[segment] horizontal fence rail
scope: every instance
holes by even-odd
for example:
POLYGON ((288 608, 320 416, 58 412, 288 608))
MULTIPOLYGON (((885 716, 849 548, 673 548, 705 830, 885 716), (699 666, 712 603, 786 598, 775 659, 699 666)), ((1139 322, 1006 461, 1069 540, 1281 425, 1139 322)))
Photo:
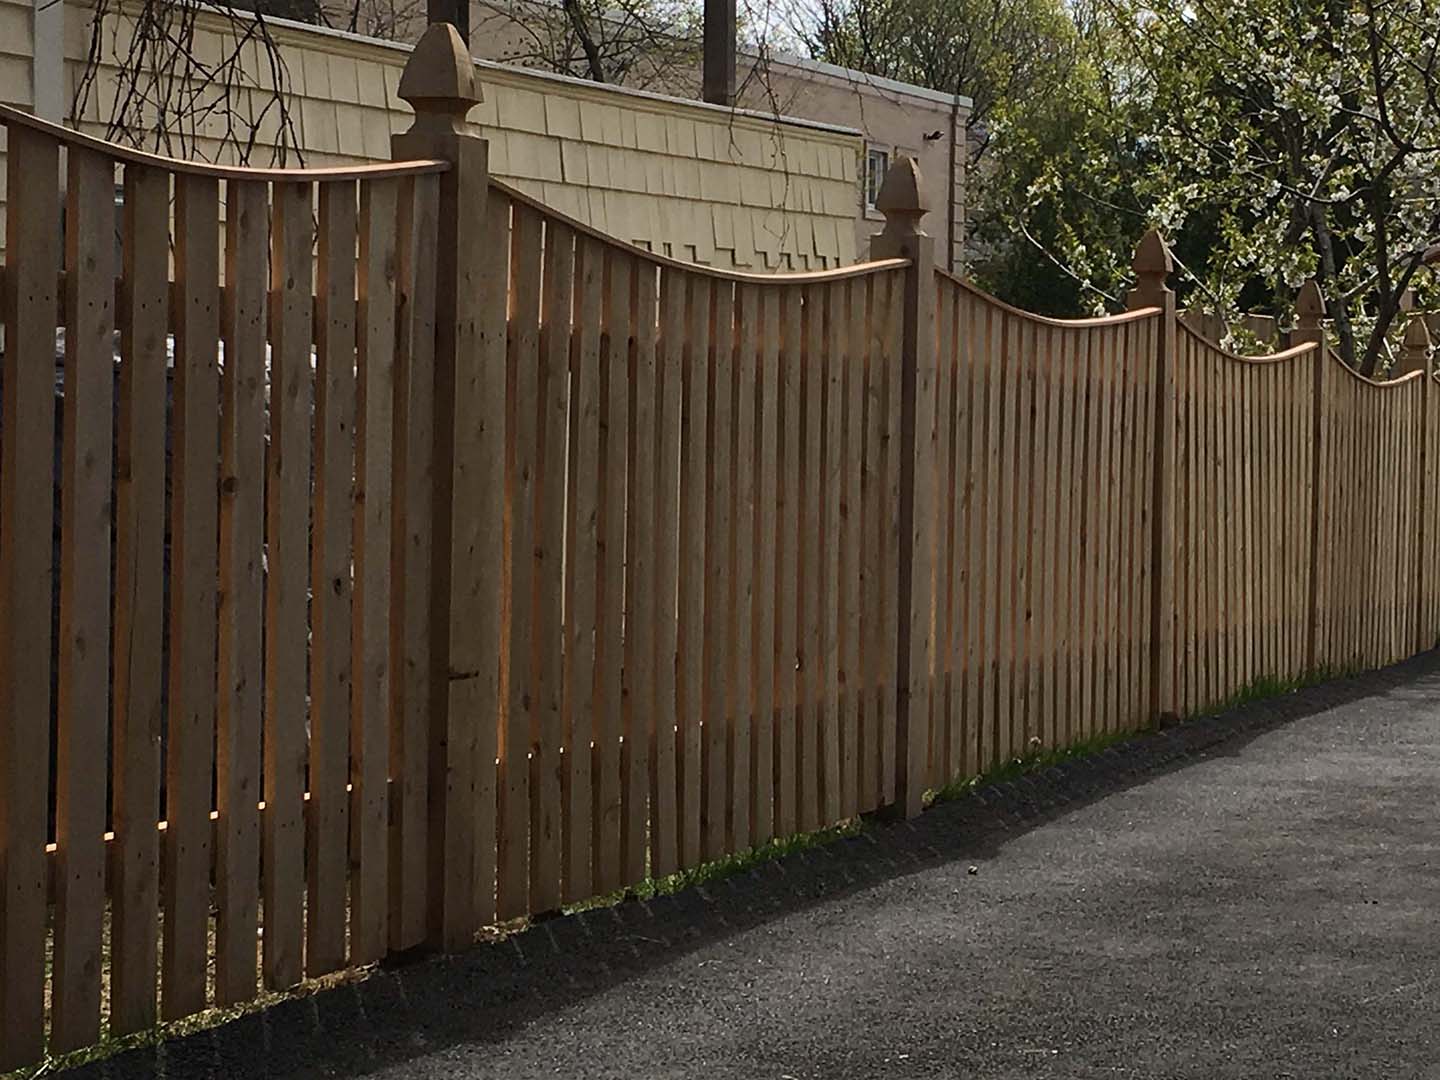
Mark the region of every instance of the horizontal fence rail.
POLYGON ((214 168, 120 149, 5 109, 8 203, 0 300, 0 1068, 14 1066, 415 948, 462 949, 483 925, 547 912, 873 811, 918 814, 925 792, 1023 758, 1215 707, 1257 684, 1386 663, 1436 644, 1440 584, 1426 551, 1440 531, 1438 393, 1421 334, 1406 337, 1408 375, 1381 384, 1353 375, 1325 347, 1318 289, 1302 292, 1294 349, 1254 359, 1228 353, 1181 324, 1159 234, 1141 241, 1127 313, 1062 321, 1021 312, 934 268, 913 161, 896 161, 876 202, 887 220, 866 265, 779 277, 697 268, 617 242, 488 177, 485 142, 459 122, 478 97, 473 67, 452 27, 434 25, 418 45, 399 88, 417 112, 391 166, 311 171, 214 168))

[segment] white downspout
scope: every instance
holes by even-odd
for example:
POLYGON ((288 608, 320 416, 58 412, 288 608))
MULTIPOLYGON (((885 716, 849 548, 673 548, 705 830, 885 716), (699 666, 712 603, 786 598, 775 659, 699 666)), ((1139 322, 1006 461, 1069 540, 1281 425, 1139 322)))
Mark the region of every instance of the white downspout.
POLYGON ((32 75, 33 113, 43 119, 58 123, 65 122, 64 7, 63 0, 32 0, 33 25, 32 75))

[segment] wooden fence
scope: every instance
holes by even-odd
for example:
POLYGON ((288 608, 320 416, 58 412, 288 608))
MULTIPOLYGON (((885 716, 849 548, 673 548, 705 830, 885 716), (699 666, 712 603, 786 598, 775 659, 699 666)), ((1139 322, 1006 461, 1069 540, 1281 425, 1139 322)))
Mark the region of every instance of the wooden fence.
POLYGON ((135 154, 2 109, 9 169, 0 399, 0 1068, 281 987, 417 946, 463 948, 485 924, 558 907, 873 810, 917 814, 926 790, 1015 758, 1210 707, 1256 681, 1387 662, 1433 644, 1440 629, 1440 587, 1423 552, 1436 535, 1437 405, 1422 328, 1407 338, 1407 375, 1386 384, 1359 380, 1324 348, 1319 292, 1307 290, 1295 349, 1261 359, 1232 356, 1181 326, 1166 280, 1170 259, 1157 235, 1141 244, 1129 312, 1104 319, 1052 321, 1014 310, 934 268, 913 162, 894 166, 878 201, 887 221, 864 266, 784 278, 717 272, 660 258, 605 237, 488 177, 484 142, 459 123, 477 97, 472 68, 451 28, 436 25, 419 44, 400 90, 418 111, 392 166, 309 172, 221 169, 135 154))
POLYGON ((1162 312, 1154 307, 1113 318, 1072 321, 1039 318, 1009 307, 938 271, 937 487, 924 500, 933 510, 937 557, 933 591, 936 647, 927 781, 932 787, 1042 748, 1056 748, 1100 734, 1143 726, 1151 716, 1150 617, 1152 599, 1150 493, 1154 482, 1155 376, 1162 312))
POLYGON ((1437 386, 1420 355, 1411 370, 1386 383, 1362 378, 1326 349, 1318 325, 1319 293, 1312 293, 1316 316, 1295 335, 1310 339, 1270 356, 1243 357, 1227 353, 1182 326, 1179 331, 1175 493, 1177 498, 1175 627, 1177 704, 1184 715, 1214 706, 1256 682, 1288 682, 1313 673, 1382 666, 1434 646, 1440 629, 1439 582, 1424 548, 1435 533, 1440 494, 1435 487, 1437 386))
POLYGON ((1176 694, 1179 712, 1187 715, 1211 706, 1261 679, 1292 680, 1315 666, 1310 652, 1311 542, 1316 483, 1313 397, 1317 370, 1325 357, 1314 341, 1268 357, 1241 357, 1219 349, 1180 324, 1177 363, 1175 603, 1174 612, 1177 664, 1176 694))
MULTIPOLYGON (((617 244, 509 189, 492 182, 483 244, 485 295, 509 333, 489 339, 483 362, 506 372, 504 650, 495 740, 483 732, 477 842, 485 885, 499 875, 494 910, 501 919, 557 906, 878 808, 893 791, 893 636, 878 629, 894 619, 894 502, 903 259, 784 279, 694 269, 617 244)), ((493 914, 486 888, 480 917, 493 914)))
POLYGON ((39 1057, 48 1002, 52 1052, 89 1045, 100 1035, 102 981, 108 983, 108 1031, 128 1033, 155 1023, 157 975, 166 1019, 253 997, 259 969, 267 986, 282 987, 422 940, 425 912, 411 913, 402 865, 386 849, 406 852, 406 833, 426 827, 426 805, 407 797, 426 764, 423 717, 413 710, 391 721, 392 700, 406 702, 405 671, 424 638, 392 633, 392 618, 426 618, 429 588, 406 540, 430 529, 423 479, 429 469, 435 242, 441 160, 305 173, 199 167, 111 147, 6 111, 9 183, 0 501, 0 821, 5 886, 0 1061, 11 1066, 39 1057), (53 969, 46 989, 47 926, 53 929, 53 969))
POLYGON ((1380 667, 1436 645, 1440 629, 1437 595, 1440 585, 1433 556, 1425 548, 1437 536, 1436 427, 1440 420, 1440 387, 1423 372, 1413 371, 1388 384, 1361 378, 1336 360, 1322 364, 1319 384, 1321 435, 1321 489, 1315 512, 1319 523, 1315 665, 1341 670, 1380 667))

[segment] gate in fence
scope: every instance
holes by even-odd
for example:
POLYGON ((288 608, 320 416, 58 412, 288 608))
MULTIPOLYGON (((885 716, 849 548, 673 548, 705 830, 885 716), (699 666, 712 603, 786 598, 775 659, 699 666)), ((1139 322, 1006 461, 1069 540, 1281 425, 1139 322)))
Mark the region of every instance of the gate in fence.
POLYGON ((1020 756, 1212 706, 1258 679, 1391 661, 1432 644, 1440 627, 1440 587, 1422 552, 1435 531, 1436 392, 1416 333, 1398 381, 1361 381, 1324 349, 1318 291, 1307 291, 1296 348, 1260 359, 1227 354, 1178 323, 1159 236, 1142 243, 1129 313, 1096 320, 1045 320, 1010 308, 934 268, 913 166, 893 168, 879 202, 888 220, 866 265, 776 278, 685 265, 618 243, 487 177, 485 144, 462 123, 479 94, 465 50, 449 26, 431 26, 400 84, 417 115, 390 165, 333 170, 237 170, 158 159, 0 109, 8 138, 0 499, 0 1068, 129 1032, 414 947, 461 948, 487 923, 546 910, 873 810, 918 813, 925 790, 1020 756))

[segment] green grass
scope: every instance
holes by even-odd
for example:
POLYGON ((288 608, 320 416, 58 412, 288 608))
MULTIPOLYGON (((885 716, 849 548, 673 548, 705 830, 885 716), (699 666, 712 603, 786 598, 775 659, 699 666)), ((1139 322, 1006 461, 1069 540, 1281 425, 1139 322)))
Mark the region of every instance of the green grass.
POLYGON ((1049 767, 1063 761, 1095 754, 1114 744, 1136 737, 1142 732, 1116 732, 1096 736, 1062 747, 1034 750, 1022 756, 1014 757, 975 776, 958 778, 941 787, 925 793, 924 805, 928 806, 961 798, 977 789, 1014 779, 1024 774, 1049 767))
MULTIPOLYGON (((1010 759, 975 776, 956 779, 940 788, 926 792, 923 803, 927 806, 958 799, 979 788, 1015 779, 1024 774, 1049 767, 1069 759, 1090 756, 1118 743, 1154 734, 1156 727, 1096 735, 1062 747, 1036 750, 1010 759)), ((1265 677, 1248 684, 1226 698, 1184 718, 1190 720, 1217 715, 1255 701, 1272 698, 1323 682, 1357 673, 1361 668, 1327 668, 1313 670, 1291 679, 1265 677)))
POLYGON ((638 884, 607 894, 586 899, 561 908, 563 914, 570 914, 612 906, 628 898, 647 899, 660 895, 666 895, 740 874, 765 863, 862 833, 867 828, 863 819, 855 818, 825 829, 775 839, 740 853, 724 856, 660 878, 647 878, 638 884))
POLYGON ((333 987, 366 978, 375 967, 369 966, 350 969, 306 982, 285 991, 262 990, 254 999, 235 1006, 210 1008, 177 1020, 160 1022, 151 1028, 121 1036, 103 1034, 100 1041, 88 1047, 57 1055, 48 1055, 41 1063, 0 1075, 5 1080, 34 1080, 126 1052, 180 1039, 197 1032, 216 1027, 288 1000, 303 998, 333 987))
POLYGON ((1271 678, 1262 678, 1238 690, 1228 697, 1197 712, 1191 719, 1195 719, 1217 715, 1256 701, 1267 699, 1297 690, 1309 682, 1302 680, 1283 680, 1271 678))
MULTIPOLYGON (((374 966, 348 970, 305 983, 287 991, 265 991, 250 1001, 234 1007, 212 1008, 175 1021, 159 1023, 146 1030, 122 1036, 105 1035, 95 1045, 68 1053, 49 1057, 40 1063, 3 1075, 3 1080, 33 1080, 125 1052, 175 1040, 196 1032, 216 1027, 286 1000, 304 997, 334 986, 367 978, 374 966)), ((629 897, 648 899, 737 875, 764 863, 861 833, 866 825, 858 818, 825 829, 777 839, 741 853, 727 856, 660 878, 649 878, 629 888, 569 905, 561 910, 567 914, 611 906, 629 897)), ((524 929, 530 920, 521 918, 496 927, 483 928, 478 938, 493 941, 524 929)))
POLYGON ((1321 667, 1288 679, 1269 677, 1259 679, 1243 687, 1228 697, 1193 714, 1189 719, 1213 716, 1255 701, 1276 697, 1324 682, 1359 674, 1366 669, 1358 665, 1340 667, 1321 667))
MULTIPOLYGON (((567 914, 613 906, 628 898, 648 899, 738 874, 763 863, 860 833, 866 826, 861 819, 851 820, 831 828, 775 840, 738 854, 729 855, 659 879, 648 878, 636 885, 567 905, 560 910, 567 914)), ((1063 747, 1039 749, 999 764, 978 775, 956 779, 940 788, 925 792, 924 806, 955 800, 976 789, 1004 781, 1072 759, 1096 754, 1115 744, 1146 735, 1152 728, 1095 735, 1063 747)), ((1220 702, 1193 715, 1191 719, 1217 714, 1256 700, 1277 696, 1347 673, 1326 668, 1291 680, 1262 677, 1220 702)))

